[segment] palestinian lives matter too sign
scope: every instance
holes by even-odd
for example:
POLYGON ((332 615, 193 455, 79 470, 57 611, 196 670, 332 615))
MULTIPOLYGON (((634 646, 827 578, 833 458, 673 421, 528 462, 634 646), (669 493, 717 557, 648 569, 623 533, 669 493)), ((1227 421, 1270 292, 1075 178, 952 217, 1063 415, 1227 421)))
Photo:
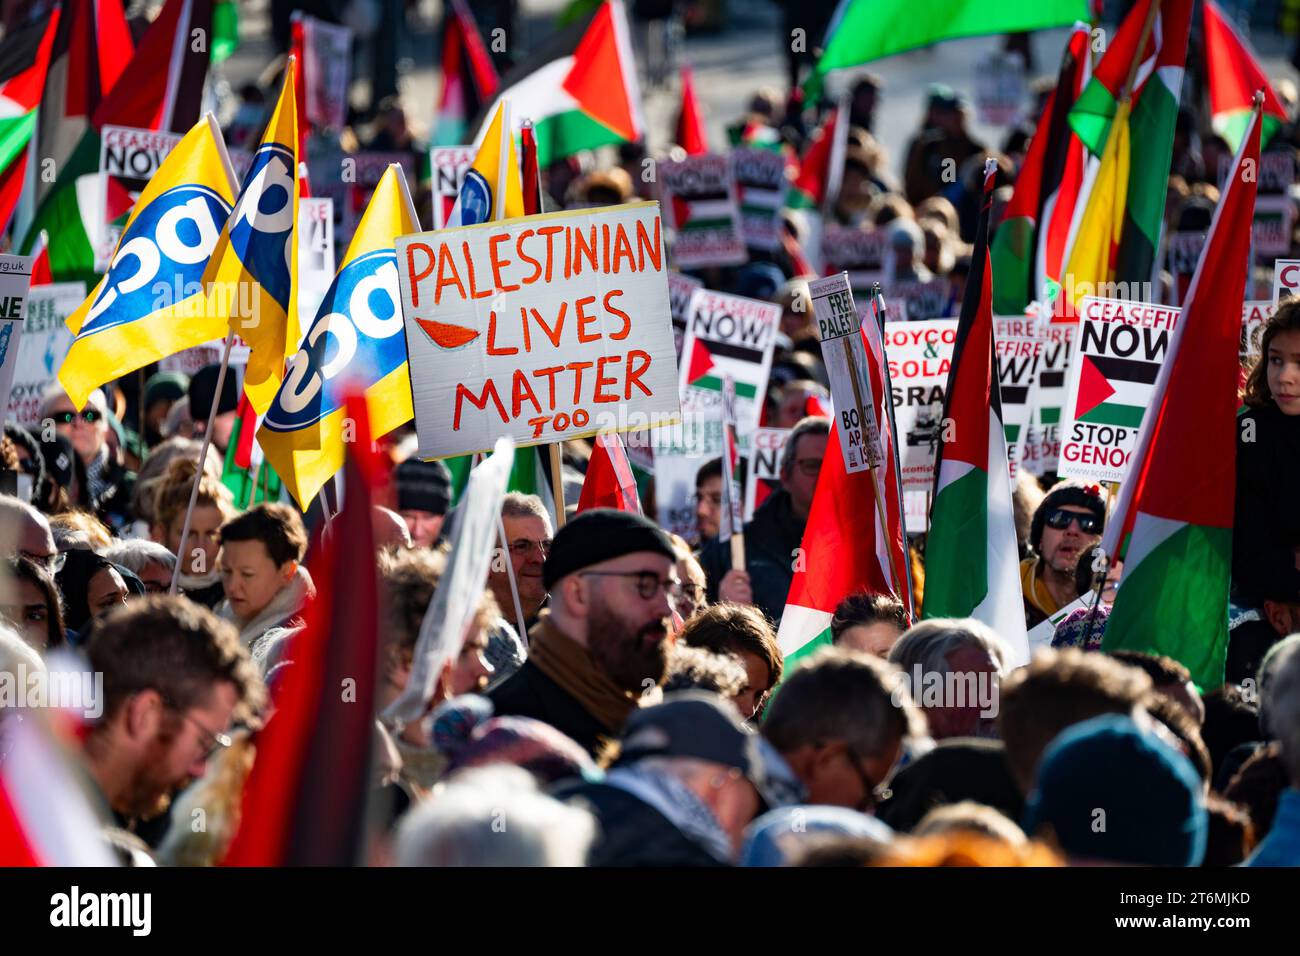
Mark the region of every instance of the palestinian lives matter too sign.
POLYGON ((742 264, 749 258, 742 232, 736 182, 729 158, 725 155, 707 154, 687 157, 678 161, 660 161, 656 170, 665 213, 665 222, 672 234, 671 248, 673 264, 680 268, 742 264))
POLYGON ((1058 473, 1062 476, 1094 481, 1122 482, 1139 439, 1140 427, 1181 311, 1177 308, 1134 301, 1085 297, 1080 304, 1076 347, 1071 365, 1058 473))
POLYGON ((593 435, 606 428, 622 431, 674 423, 680 418, 662 230, 656 203, 634 203, 578 213, 548 214, 400 237, 396 249, 420 458, 440 458, 492 449, 497 438, 507 435, 523 446, 593 435))
POLYGON ((846 273, 810 282, 809 289, 836 412, 839 440, 847 472, 856 473, 880 467, 884 463, 879 424, 876 419, 861 325, 846 273))

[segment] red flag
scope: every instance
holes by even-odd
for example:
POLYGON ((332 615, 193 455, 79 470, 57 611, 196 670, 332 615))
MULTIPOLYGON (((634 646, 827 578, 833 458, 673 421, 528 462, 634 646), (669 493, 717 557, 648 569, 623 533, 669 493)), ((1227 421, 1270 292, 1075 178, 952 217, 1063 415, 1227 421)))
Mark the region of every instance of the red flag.
POLYGON ((534 215, 542 212, 544 208, 534 127, 531 121, 525 120, 521 129, 521 155, 522 173, 521 184, 523 201, 526 215, 534 215))
POLYGON ((607 508, 638 513, 642 512, 634 476, 620 437, 616 432, 597 434, 590 459, 577 508, 578 513, 593 508, 607 508))
POLYGON ((1204 0, 1204 37, 1209 97, 1214 131, 1225 137, 1233 151, 1238 148, 1251 117, 1253 97, 1257 90, 1263 90, 1265 99, 1261 117, 1261 146, 1266 145, 1277 128, 1287 120, 1287 114, 1271 85, 1269 78, 1245 41, 1213 0, 1204 0))
POLYGON ((36 244, 31 251, 33 258, 33 267, 30 287, 53 284, 53 278, 49 260, 48 247, 48 235, 42 231, 36 244))
POLYGON ((694 91, 692 70, 684 65, 681 69, 681 102, 676 131, 676 141, 688 155, 700 155, 708 152, 707 135, 702 113, 694 91))
POLYGON ((224 865, 349 865, 358 862, 364 848, 366 800, 371 787, 370 769, 375 720, 375 696, 379 642, 378 586, 374 571, 371 498, 382 467, 374 458, 365 399, 355 396, 348 399, 347 414, 358 426, 345 466, 346 503, 316 545, 310 567, 318 592, 305 611, 306 628, 293 638, 284 659, 292 661, 274 692, 274 715, 257 737, 257 758, 244 789, 240 827, 224 860, 224 865))

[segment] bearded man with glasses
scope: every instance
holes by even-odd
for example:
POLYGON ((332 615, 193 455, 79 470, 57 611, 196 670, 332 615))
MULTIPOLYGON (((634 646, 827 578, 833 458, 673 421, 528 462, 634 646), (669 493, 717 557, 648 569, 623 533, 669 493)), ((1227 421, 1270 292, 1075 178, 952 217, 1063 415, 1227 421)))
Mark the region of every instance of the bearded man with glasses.
POLYGON ((1080 596, 1075 571, 1081 555, 1099 545, 1106 515, 1105 501, 1100 486, 1064 479, 1053 487, 1034 513, 1030 531, 1030 545, 1035 553, 1021 562, 1020 569, 1027 627, 1033 627, 1080 596))

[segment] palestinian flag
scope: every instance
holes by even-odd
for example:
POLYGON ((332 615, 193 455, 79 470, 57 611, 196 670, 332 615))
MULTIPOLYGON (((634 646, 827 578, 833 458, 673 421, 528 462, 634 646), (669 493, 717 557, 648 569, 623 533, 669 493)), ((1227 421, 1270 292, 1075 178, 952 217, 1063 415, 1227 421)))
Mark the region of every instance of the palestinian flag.
POLYGON ((242 511, 266 501, 280 501, 282 484, 278 475, 265 459, 261 447, 255 436, 262 420, 241 388, 235 423, 231 431, 223 464, 222 483, 233 493, 235 506, 242 511))
POLYGON ((37 108, 40 104, 52 46, 60 19, 60 12, 58 6, 45 19, 26 24, 9 34, 0 45, 0 234, 8 228, 28 178, 30 147, 37 122, 37 108))
MULTIPOLYGON (((761 366, 764 361, 765 351, 760 348, 754 348, 737 343, 712 341, 696 336, 693 341, 684 385, 722 393, 725 376, 736 370, 730 366, 733 362, 761 366)), ((734 384, 736 395, 743 398, 754 399, 758 393, 755 386, 748 381, 738 380, 734 384)), ((753 377, 749 369, 740 372, 745 378, 753 377)))
POLYGON ((800 159, 787 192, 785 203, 803 238, 798 251, 799 268, 806 274, 821 274, 823 264, 821 241, 823 218, 827 208, 839 192, 847 144, 848 124, 848 108, 842 101, 829 112, 800 159))
POLYGON ((738 208, 731 195, 726 190, 714 193, 694 194, 687 198, 673 193, 671 201, 674 228, 679 235, 718 230, 732 230, 735 226, 735 218, 738 208))
POLYGON ((346 500, 340 513, 331 520, 330 536, 313 543, 310 571, 318 591, 304 613, 306 627, 292 639, 285 658, 293 661, 275 690, 273 717, 256 738, 256 760, 244 786, 240 826, 222 864, 235 866, 354 865, 363 861, 366 838, 366 809, 371 787, 371 750, 374 737, 375 694, 380 646, 378 585, 373 562, 355 560, 374 553, 370 503, 379 471, 373 456, 368 415, 363 397, 348 399, 348 416, 357 423, 356 442, 350 443, 345 469, 346 500))
POLYGON ((1141 424, 1160 367, 1153 363, 1110 356, 1081 355, 1080 380, 1075 415, 1075 421, 1137 429, 1141 424))
MULTIPOLYGON (((100 129, 106 124, 185 134, 197 122, 209 58, 208 45, 196 51, 191 40, 195 30, 211 31, 212 0, 169 0, 148 28, 119 81, 95 108, 67 162, 58 166, 59 174, 54 186, 42 200, 19 248, 25 253, 33 246, 41 229, 56 239, 50 246, 51 267, 56 281, 84 281, 90 289, 98 280, 95 264, 95 244, 104 242, 104 197, 99 175, 100 129)), ((52 62, 46 92, 48 98, 58 61, 52 62)))
POLYGON ((675 142, 689 155, 700 155, 708 152, 707 133, 701 108, 695 94, 692 70, 686 66, 681 67, 681 103, 676 127, 675 142))
MULTIPOLYGON (((804 84, 810 100, 820 93, 827 72, 856 66, 949 39, 1037 30, 1068 25, 1091 19, 1088 0, 842 0, 828 29, 823 55, 804 84)), ((809 42, 816 44, 820 38, 809 37, 809 42)))
POLYGON ((1247 127, 1194 275, 1188 299, 1174 332, 1156 386, 1156 393, 1102 546, 1107 554, 1123 554, 1123 574, 1103 640, 1103 651, 1126 649, 1171 656, 1189 669, 1196 684, 1207 691, 1223 683, 1228 635, 1228 606, 1235 497, 1239 315, 1247 278, 1257 177, 1246 172, 1258 168, 1262 127, 1257 113, 1247 127))
POLYGON ((620 436, 615 432, 597 434, 589 461, 577 508, 578 513, 593 508, 606 508, 642 514, 636 481, 620 436))
POLYGON ((1225 138, 1234 151, 1239 148, 1246 128, 1252 115, 1252 102, 1256 90, 1263 90, 1265 99, 1261 119, 1261 148, 1267 145, 1274 132, 1287 120, 1286 111, 1274 91, 1267 75, 1232 22, 1213 0, 1204 0, 1203 30, 1209 97, 1214 131, 1225 138))
MULTIPOLYGON (((1070 122, 1080 139, 1094 155, 1103 155, 1112 126, 1128 128, 1127 183, 1116 183, 1115 209, 1118 217, 1119 237, 1113 260, 1115 282, 1144 283, 1152 280, 1161 231, 1180 90, 1182 85, 1193 0, 1138 0, 1116 33, 1070 115, 1070 122), (1125 86, 1132 76, 1131 94, 1125 98, 1125 86), (1138 49, 1144 33, 1148 36, 1144 48, 1138 49)), ((1082 233, 1075 248, 1091 239, 1082 233)), ((1093 187, 1092 195, 1095 200, 1102 181, 1093 187)))
POLYGON ((936 480, 927 545, 924 617, 973 617, 990 626, 1010 650, 1010 666, 1018 666, 1029 661, 1002 407, 997 381, 987 233, 995 168, 991 160, 985 171, 984 193, 969 277, 966 286, 948 380, 944 412, 945 428, 941 429, 935 467, 936 480))
MULTIPOLYGON (((549 38, 503 80, 497 99, 510 99, 516 125, 526 118, 535 124, 539 162, 543 169, 558 159, 601 146, 641 140, 646 135, 640 93, 623 4, 617 0, 608 0, 549 38)), ((495 100, 480 115, 473 128, 480 128, 496 107, 495 100)))
POLYGON ((1063 246, 1081 179, 1085 152, 1068 123, 1068 115, 1090 72, 1090 30, 1086 24, 1076 23, 1066 47, 1056 85, 1050 94, 1038 122, 1012 196, 994 236, 990 251, 993 265, 993 308, 998 315, 1022 314, 1031 301, 1047 301, 1047 280, 1060 283, 1063 246))
POLYGON ((465 142, 470 130, 468 124, 496 95, 500 81, 470 9, 462 0, 452 0, 444 23, 441 62, 442 83, 434 134, 434 146, 458 145, 465 142))
POLYGON ((873 317, 862 323, 872 402, 879 425, 885 466, 878 478, 871 470, 848 473, 839 442, 837 425, 833 426, 801 544, 804 560, 796 569, 779 628, 778 645, 789 663, 832 643, 830 625, 834 610, 843 599, 857 592, 895 594, 912 614, 911 592, 908 577, 898 451, 893 421, 892 392, 882 333, 876 318, 885 314, 883 298, 873 301, 873 317), (886 526, 881 527, 880 512, 885 515, 886 526), (883 508, 877 508, 877 497, 883 498, 883 508))

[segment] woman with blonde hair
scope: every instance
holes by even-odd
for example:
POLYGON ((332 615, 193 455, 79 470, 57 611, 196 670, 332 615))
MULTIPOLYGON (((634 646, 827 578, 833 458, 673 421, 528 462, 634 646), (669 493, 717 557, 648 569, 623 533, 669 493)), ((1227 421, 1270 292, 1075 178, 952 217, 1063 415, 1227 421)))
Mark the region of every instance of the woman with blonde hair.
POLYGON ((224 524, 236 515, 231 492, 218 480, 205 472, 200 479, 188 536, 185 541, 181 540, 186 512, 194 486, 197 464, 192 458, 176 457, 168 465, 167 471, 158 481, 153 504, 153 518, 149 533, 152 539, 177 555, 180 565, 179 589, 190 599, 212 610, 225 597, 218 565, 219 531, 224 524))

